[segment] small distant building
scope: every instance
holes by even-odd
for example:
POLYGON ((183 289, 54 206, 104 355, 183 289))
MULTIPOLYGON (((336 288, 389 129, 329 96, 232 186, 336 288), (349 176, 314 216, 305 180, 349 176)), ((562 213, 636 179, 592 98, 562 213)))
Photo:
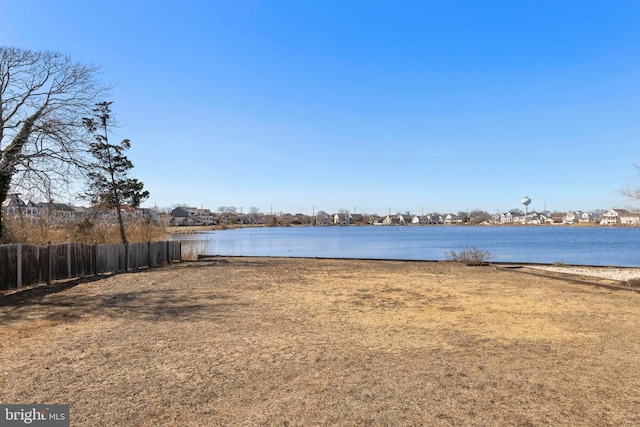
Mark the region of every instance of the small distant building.
POLYGON ((578 223, 580 218, 582 214, 582 212, 578 211, 568 211, 563 218, 562 223, 565 224, 573 224, 578 223))
POLYGON ((364 224, 365 220, 364 215, 360 214, 351 214, 351 218, 352 224, 364 224))
POLYGON ((407 220, 410 221, 411 219, 409 215, 405 216, 406 215, 399 214, 395 213, 397 214, 388 215, 382 220, 382 224, 385 225, 405 225, 407 224, 407 220))
POLYGON ((197 216, 196 225, 214 225, 215 223, 215 217, 213 213, 212 213, 210 209, 197 209, 197 216))
POLYGON ((86 208, 76 208, 63 203, 47 202, 42 202, 38 204, 39 216, 50 222, 56 223, 60 223, 84 216, 86 208))
POLYGON ((331 216, 326 212, 321 210, 316 213, 315 218, 315 224, 319 226, 326 226, 331 224, 331 216))
POLYGON ((544 214, 535 212, 527 214, 527 223, 536 225, 540 224, 544 224, 547 222, 547 218, 544 214))
POLYGON ((428 214, 424 217, 424 223, 427 224, 443 224, 444 220, 443 216, 436 212, 432 212, 434 213, 428 214))
POLYGON ((444 224, 449 224, 447 225, 453 224, 458 222, 458 218, 457 215, 453 214, 446 214, 444 218, 444 224))
POLYGON ((194 207, 177 207, 171 211, 171 216, 170 225, 183 226, 194 225, 195 219, 198 215, 198 209, 194 207))
POLYGON ((9 195, 3 202, 2 206, 4 213, 7 217, 11 217, 20 218, 24 217, 26 210, 26 204, 19 196, 14 194, 15 195, 9 195))
POLYGON ((371 225, 381 225, 382 223, 383 218, 380 216, 376 214, 373 214, 368 216, 368 220, 367 223, 371 225))
POLYGON ((333 224, 340 225, 348 225, 352 224, 353 220, 351 214, 347 213, 341 213, 337 214, 333 214, 333 224))
POLYGON ((640 213, 636 213, 630 212, 625 209, 612 209, 605 213, 602 218, 600 224, 603 225, 617 225, 632 226, 636 226, 640 225, 640 213))
POLYGON ((599 224, 602 225, 616 225, 621 224, 621 217, 629 217, 630 213, 625 209, 611 209, 603 214, 599 224))
POLYGON ((512 223, 513 221, 513 216, 511 212, 505 212, 507 213, 502 213, 500 216, 500 223, 503 224, 512 223))
POLYGON ((193 207, 178 207, 172 210, 171 215, 170 225, 179 226, 188 226, 211 225, 215 225, 215 217, 210 209, 200 209, 193 207))
POLYGON ((25 202, 16 194, 12 194, 6 198, 6 199, 2 204, 3 213, 7 218, 11 217, 25 221, 36 222, 38 218, 39 210, 37 204, 31 201, 25 202))
POLYGON ((554 212, 553 214, 552 212, 548 218, 547 223, 552 224, 562 224, 563 221, 566 214, 561 212, 554 212))

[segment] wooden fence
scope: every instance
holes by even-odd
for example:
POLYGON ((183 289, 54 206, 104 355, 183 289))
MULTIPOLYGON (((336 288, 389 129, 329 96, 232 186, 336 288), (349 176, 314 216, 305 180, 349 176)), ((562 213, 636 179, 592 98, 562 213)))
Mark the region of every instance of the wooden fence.
POLYGON ((135 243, 126 245, 120 244, 109 244, 91 245, 79 243, 67 243, 55 245, 50 244, 46 247, 24 244, 0 245, 0 290, 8 290, 43 283, 51 284, 55 280, 67 279, 98 275, 104 273, 112 273, 145 267, 150 267, 181 260, 181 242, 161 241, 163 242, 135 243))

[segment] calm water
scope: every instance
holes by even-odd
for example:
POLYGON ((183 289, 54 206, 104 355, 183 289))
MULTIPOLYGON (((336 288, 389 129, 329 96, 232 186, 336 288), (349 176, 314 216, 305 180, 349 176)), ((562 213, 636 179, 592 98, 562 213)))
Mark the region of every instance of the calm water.
POLYGON ((316 257, 419 260, 444 260, 450 250, 458 251, 467 247, 475 247, 492 252, 494 262, 552 263, 560 261, 570 264, 593 265, 640 266, 640 228, 536 226, 519 227, 455 226, 414 226, 396 227, 374 226, 348 227, 278 227, 248 228, 203 232, 195 235, 182 236, 176 235, 173 239, 197 240, 205 241, 207 255, 316 257))

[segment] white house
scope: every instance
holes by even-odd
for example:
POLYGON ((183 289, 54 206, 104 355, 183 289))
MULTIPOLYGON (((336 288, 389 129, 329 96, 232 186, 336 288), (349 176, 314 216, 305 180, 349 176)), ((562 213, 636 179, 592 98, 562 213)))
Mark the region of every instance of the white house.
POLYGON ((392 215, 388 215, 383 219, 382 224, 385 225, 404 225, 406 224, 405 217, 401 214, 394 214, 392 215))
POLYGON ((500 216, 500 223, 503 224, 508 223, 512 223, 513 221, 513 217, 510 211, 505 213, 502 213, 500 216))
POLYGON ((584 212, 580 215, 579 219, 579 223, 588 223, 591 221, 591 217, 589 213, 585 212, 584 212))
POLYGON ((459 221, 457 215, 453 214, 446 214, 444 218, 444 224, 451 224, 456 223, 459 221))
POLYGON ((534 212, 527 215, 527 223, 530 224, 545 224, 547 221, 547 217, 543 214, 534 212))
POLYGON ((636 213, 632 213, 631 212, 620 215, 620 224, 623 225, 627 225, 636 226, 640 225, 640 214, 636 213))
POLYGON ((348 225, 352 224, 353 220, 351 215, 348 213, 340 213, 338 214, 334 214, 333 218, 333 222, 334 224, 343 225, 348 225))
POLYGON ((581 218, 582 212, 580 211, 568 211, 563 218, 562 223, 565 224, 573 224, 578 223, 580 218, 581 218))
POLYGON ((37 205, 31 201, 25 202, 16 194, 12 194, 2 203, 2 208, 6 217, 11 217, 22 220, 28 220, 32 222, 37 221, 39 210, 37 205))
POLYGON ((615 225, 619 223, 619 219, 621 215, 629 214, 629 212, 623 209, 611 209, 603 214, 599 225, 615 225))
POLYGON ((603 214, 599 224, 602 225, 633 225, 635 226, 640 225, 640 213, 632 213, 625 209, 612 209, 603 214))

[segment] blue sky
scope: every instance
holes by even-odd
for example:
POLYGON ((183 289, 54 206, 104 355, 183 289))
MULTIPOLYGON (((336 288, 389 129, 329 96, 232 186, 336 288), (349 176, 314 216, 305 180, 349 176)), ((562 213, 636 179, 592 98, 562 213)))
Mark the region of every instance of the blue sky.
POLYGON ((532 197, 531 210, 590 210, 624 205, 619 190, 637 176, 632 164, 640 161, 640 3, 636 1, 424 1, 388 2, 366 1, 117 1, 5 0, 0 2, 0 45, 67 52, 76 60, 100 65, 104 82, 115 85, 111 99, 116 117, 123 124, 114 136, 133 141, 129 156, 135 165, 135 175, 152 194, 145 206, 168 207, 179 203, 216 209, 221 206, 301 213, 346 209, 360 213, 483 210, 493 213, 519 207, 522 196, 532 197))

